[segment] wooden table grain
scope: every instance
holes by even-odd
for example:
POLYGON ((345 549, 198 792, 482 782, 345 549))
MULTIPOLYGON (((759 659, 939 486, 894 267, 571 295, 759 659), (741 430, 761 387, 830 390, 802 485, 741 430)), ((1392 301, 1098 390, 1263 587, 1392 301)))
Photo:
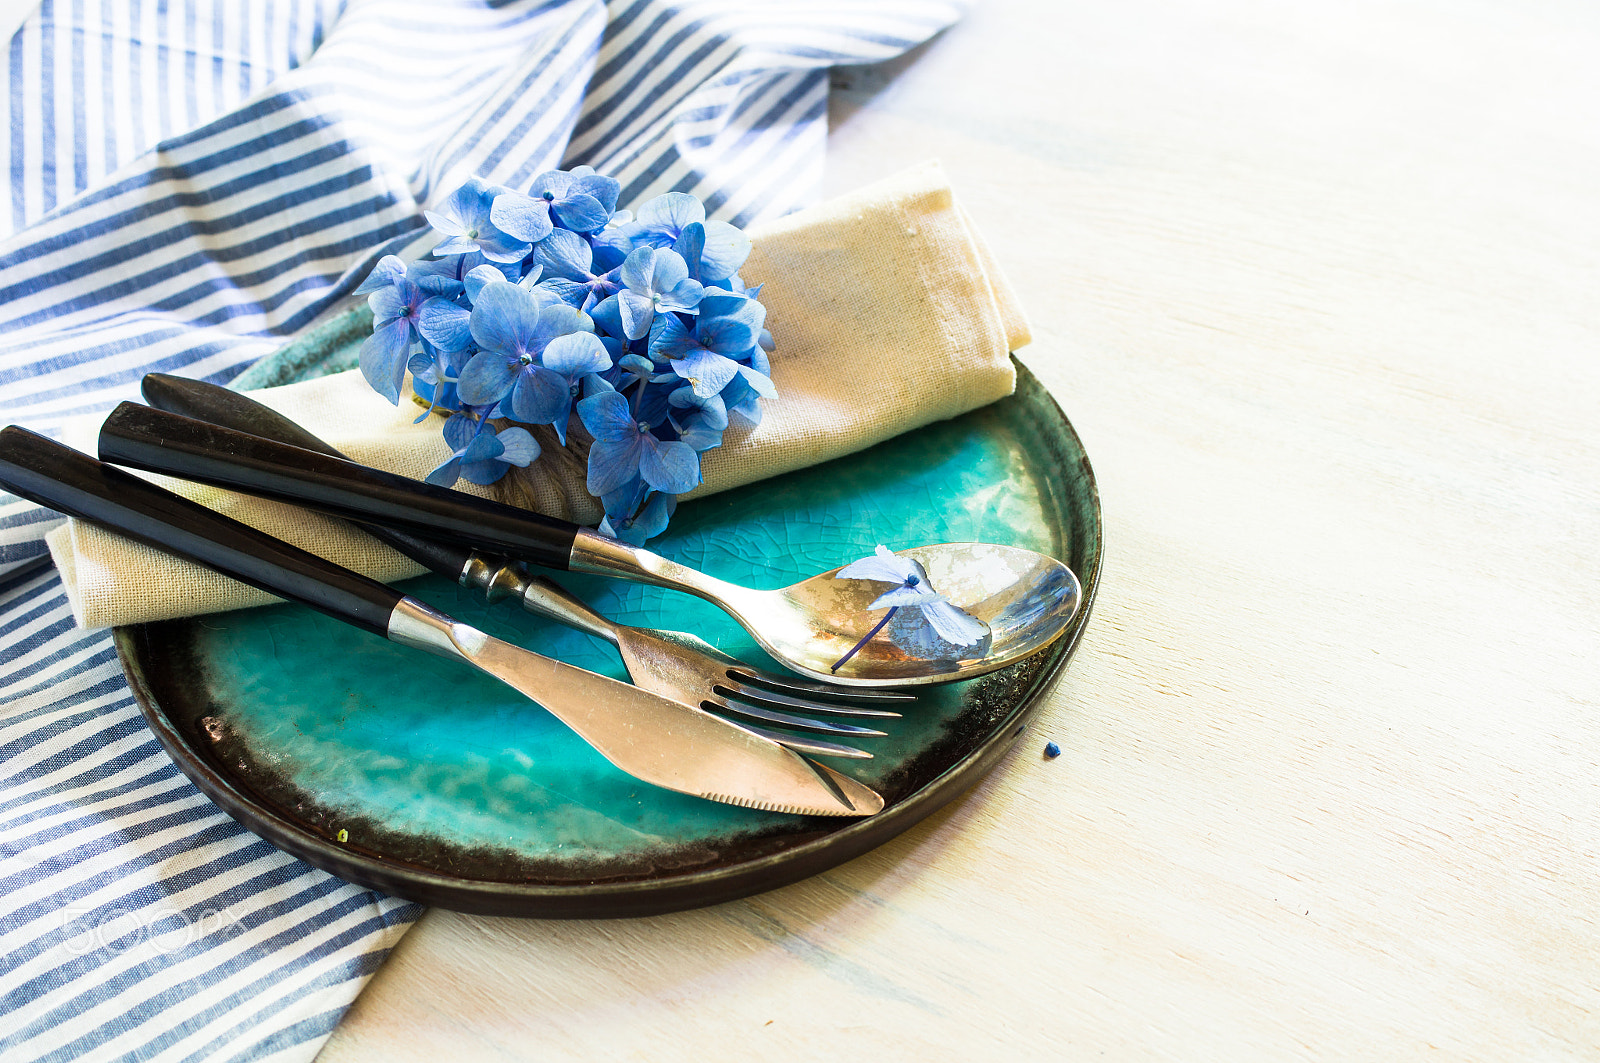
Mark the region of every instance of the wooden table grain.
POLYGON ((533 922, 430 912, 392 954, 322 1051, 325 1063, 373 1060, 1117 1059, 1121 1060, 1600 1059, 1600 433, 1600 10, 1578 3, 1143 1, 1104 5, 996 0, 892 68, 838 72, 827 182, 837 192, 938 156, 1032 313, 1036 341, 1019 355, 1047 384, 1082 434, 1101 481, 1107 549, 1102 592, 1080 652, 1043 709, 1037 737, 956 804, 882 849, 794 887, 707 910, 626 922, 533 922))

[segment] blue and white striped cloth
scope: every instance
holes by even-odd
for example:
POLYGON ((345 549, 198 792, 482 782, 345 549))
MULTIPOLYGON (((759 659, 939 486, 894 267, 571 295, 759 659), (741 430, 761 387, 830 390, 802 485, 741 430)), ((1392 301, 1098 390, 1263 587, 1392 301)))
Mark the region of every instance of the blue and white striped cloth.
MULTIPOLYGON (((699 194, 715 216, 745 224, 805 205, 818 191, 826 132, 827 67, 885 60, 957 19, 960 5, 934 0, 613 0, 370 0, 44 0, 4 51, 11 135, 0 143, 9 175, 9 210, 0 210, 0 412, 7 421, 58 434, 67 420, 136 396, 139 377, 156 369, 224 382, 326 312, 335 310, 381 254, 417 255, 430 246, 420 211, 472 174, 517 187, 553 166, 588 163, 621 179, 625 205, 674 188, 699 194)), ((142 724, 105 632, 77 632, 42 539, 57 517, 0 495, 0 1058, 21 1059, 309 1059, 418 908, 347 884, 288 857, 237 826, 187 783, 142 724)))

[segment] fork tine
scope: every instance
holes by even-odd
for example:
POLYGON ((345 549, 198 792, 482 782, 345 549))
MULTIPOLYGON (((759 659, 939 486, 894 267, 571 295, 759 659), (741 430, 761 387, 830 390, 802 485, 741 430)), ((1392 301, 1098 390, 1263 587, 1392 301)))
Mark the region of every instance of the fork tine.
POLYGON ((871 703, 876 702, 889 703, 915 700, 916 695, 888 690, 866 689, 839 686, 795 678, 773 676, 742 664, 728 669, 728 675, 731 679, 748 681, 781 692, 793 692, 797 694, 813 694, 840 699, 846 702, 871 703))
POLYGON ((854 705, 823 702, 776 692, 732 681, 725 684, 719 682, 713 687, 717 693, 743 701, 773 709, 784 710, 792 709, 804 712, 817 712, 846 717, 878 719, 897 719, 901 717, 900 713, 883 709, 860 707, 854 705))
MULTIPOLYGON (((706 699, 701 705, 713 710, 787 727, 845 737, 884 737, 886 732, 848 723, 817 719, 785 712, 762 706, 730 701, 724 696, 715 696, 706 699)), ((719 687, 718 694, 723 694, 719 687)))
POLYGON ((758 735, 786 746, 800 753, 818 756, 831 756, 855 759, 873 759, 873 754, 862 749, 801 735, 795 735, 771 730, 739 720, 739 725, 758 735))

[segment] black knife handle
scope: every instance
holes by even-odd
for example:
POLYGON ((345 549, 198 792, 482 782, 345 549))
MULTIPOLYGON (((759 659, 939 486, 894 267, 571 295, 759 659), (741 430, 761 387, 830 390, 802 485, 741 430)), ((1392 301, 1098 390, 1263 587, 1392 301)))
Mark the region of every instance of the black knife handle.
POLYGON ((123 403, 107 418, 100 433, 99 452, 104 460, 295 504, 351 520, 377 524, 524 559, 555 569, 567 569, 578 525, 350 462, 339 458, 133 403, 123 403))
MULTIPOLYGON (((340 458, 346 456, 283 414, 239 392, 208 382, 159 373, 148 373, 141 382, 141 392, 150 407, 340 458)), ((472 555, 470 550, 370 524, 359 524, 363 531, 427 568, 454 581, 458 581, 472 555)))
POLYGON ((155 548, 198 563, 251 586, 306 605, 385 637, 391 612, 404 595, 399 592, 58 443, 21 427, 0 428, 0 486, 22 497, 80 519, 103 525, 155 548))

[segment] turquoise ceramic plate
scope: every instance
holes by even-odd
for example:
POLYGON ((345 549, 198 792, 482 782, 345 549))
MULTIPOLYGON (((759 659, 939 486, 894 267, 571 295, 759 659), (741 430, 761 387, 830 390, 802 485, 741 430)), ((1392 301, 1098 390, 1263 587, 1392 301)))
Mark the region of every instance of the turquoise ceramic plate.
MULTIPOLYGON (((150 724, 182 769, 234 817, 281 848, 347 879, 407 898, 464 910, 537 916, 635 915, 699 906, 783 885, 851 858, 915 823, 980 778, 1024 732, 1032 709, 1076 645, 1096 590, 1100 556, 1099 507, 1089 463, 1067 420, 1034 377, 1021 369, 1017 394, 992 406, 885 443, 866 453, 680 507, 669 534, 651 544, 663 554, 735 582, 775 588, 866 555, 877 542, 897 548, 932 542, 979 540, 1025 546, 1067 560, 1084 582, 1084 608, 1062 641, 1025 662, 981 679, 925 690, 882 739, 869 740, 876 759, 834 764, 884 794, 886 811, 866 820, 800 817, 731 807, 652 788, 620 773, 537 706, 466 668, 400 648, 298 606, 287 605, 118 629, 117 650, 150 724)), ((725 615, 699 600, 633 584, 562 574, 559 578, 603 613, 631 624, 693 631, 757 667, 777 669, 725 615)), ((405 590, 505 639, 621 679, 626 673, 604 643, 505 606, 487 607, 441 578, 408 582, 405 590)), ((268 368, 280 376, 299 346, 268 368)))

